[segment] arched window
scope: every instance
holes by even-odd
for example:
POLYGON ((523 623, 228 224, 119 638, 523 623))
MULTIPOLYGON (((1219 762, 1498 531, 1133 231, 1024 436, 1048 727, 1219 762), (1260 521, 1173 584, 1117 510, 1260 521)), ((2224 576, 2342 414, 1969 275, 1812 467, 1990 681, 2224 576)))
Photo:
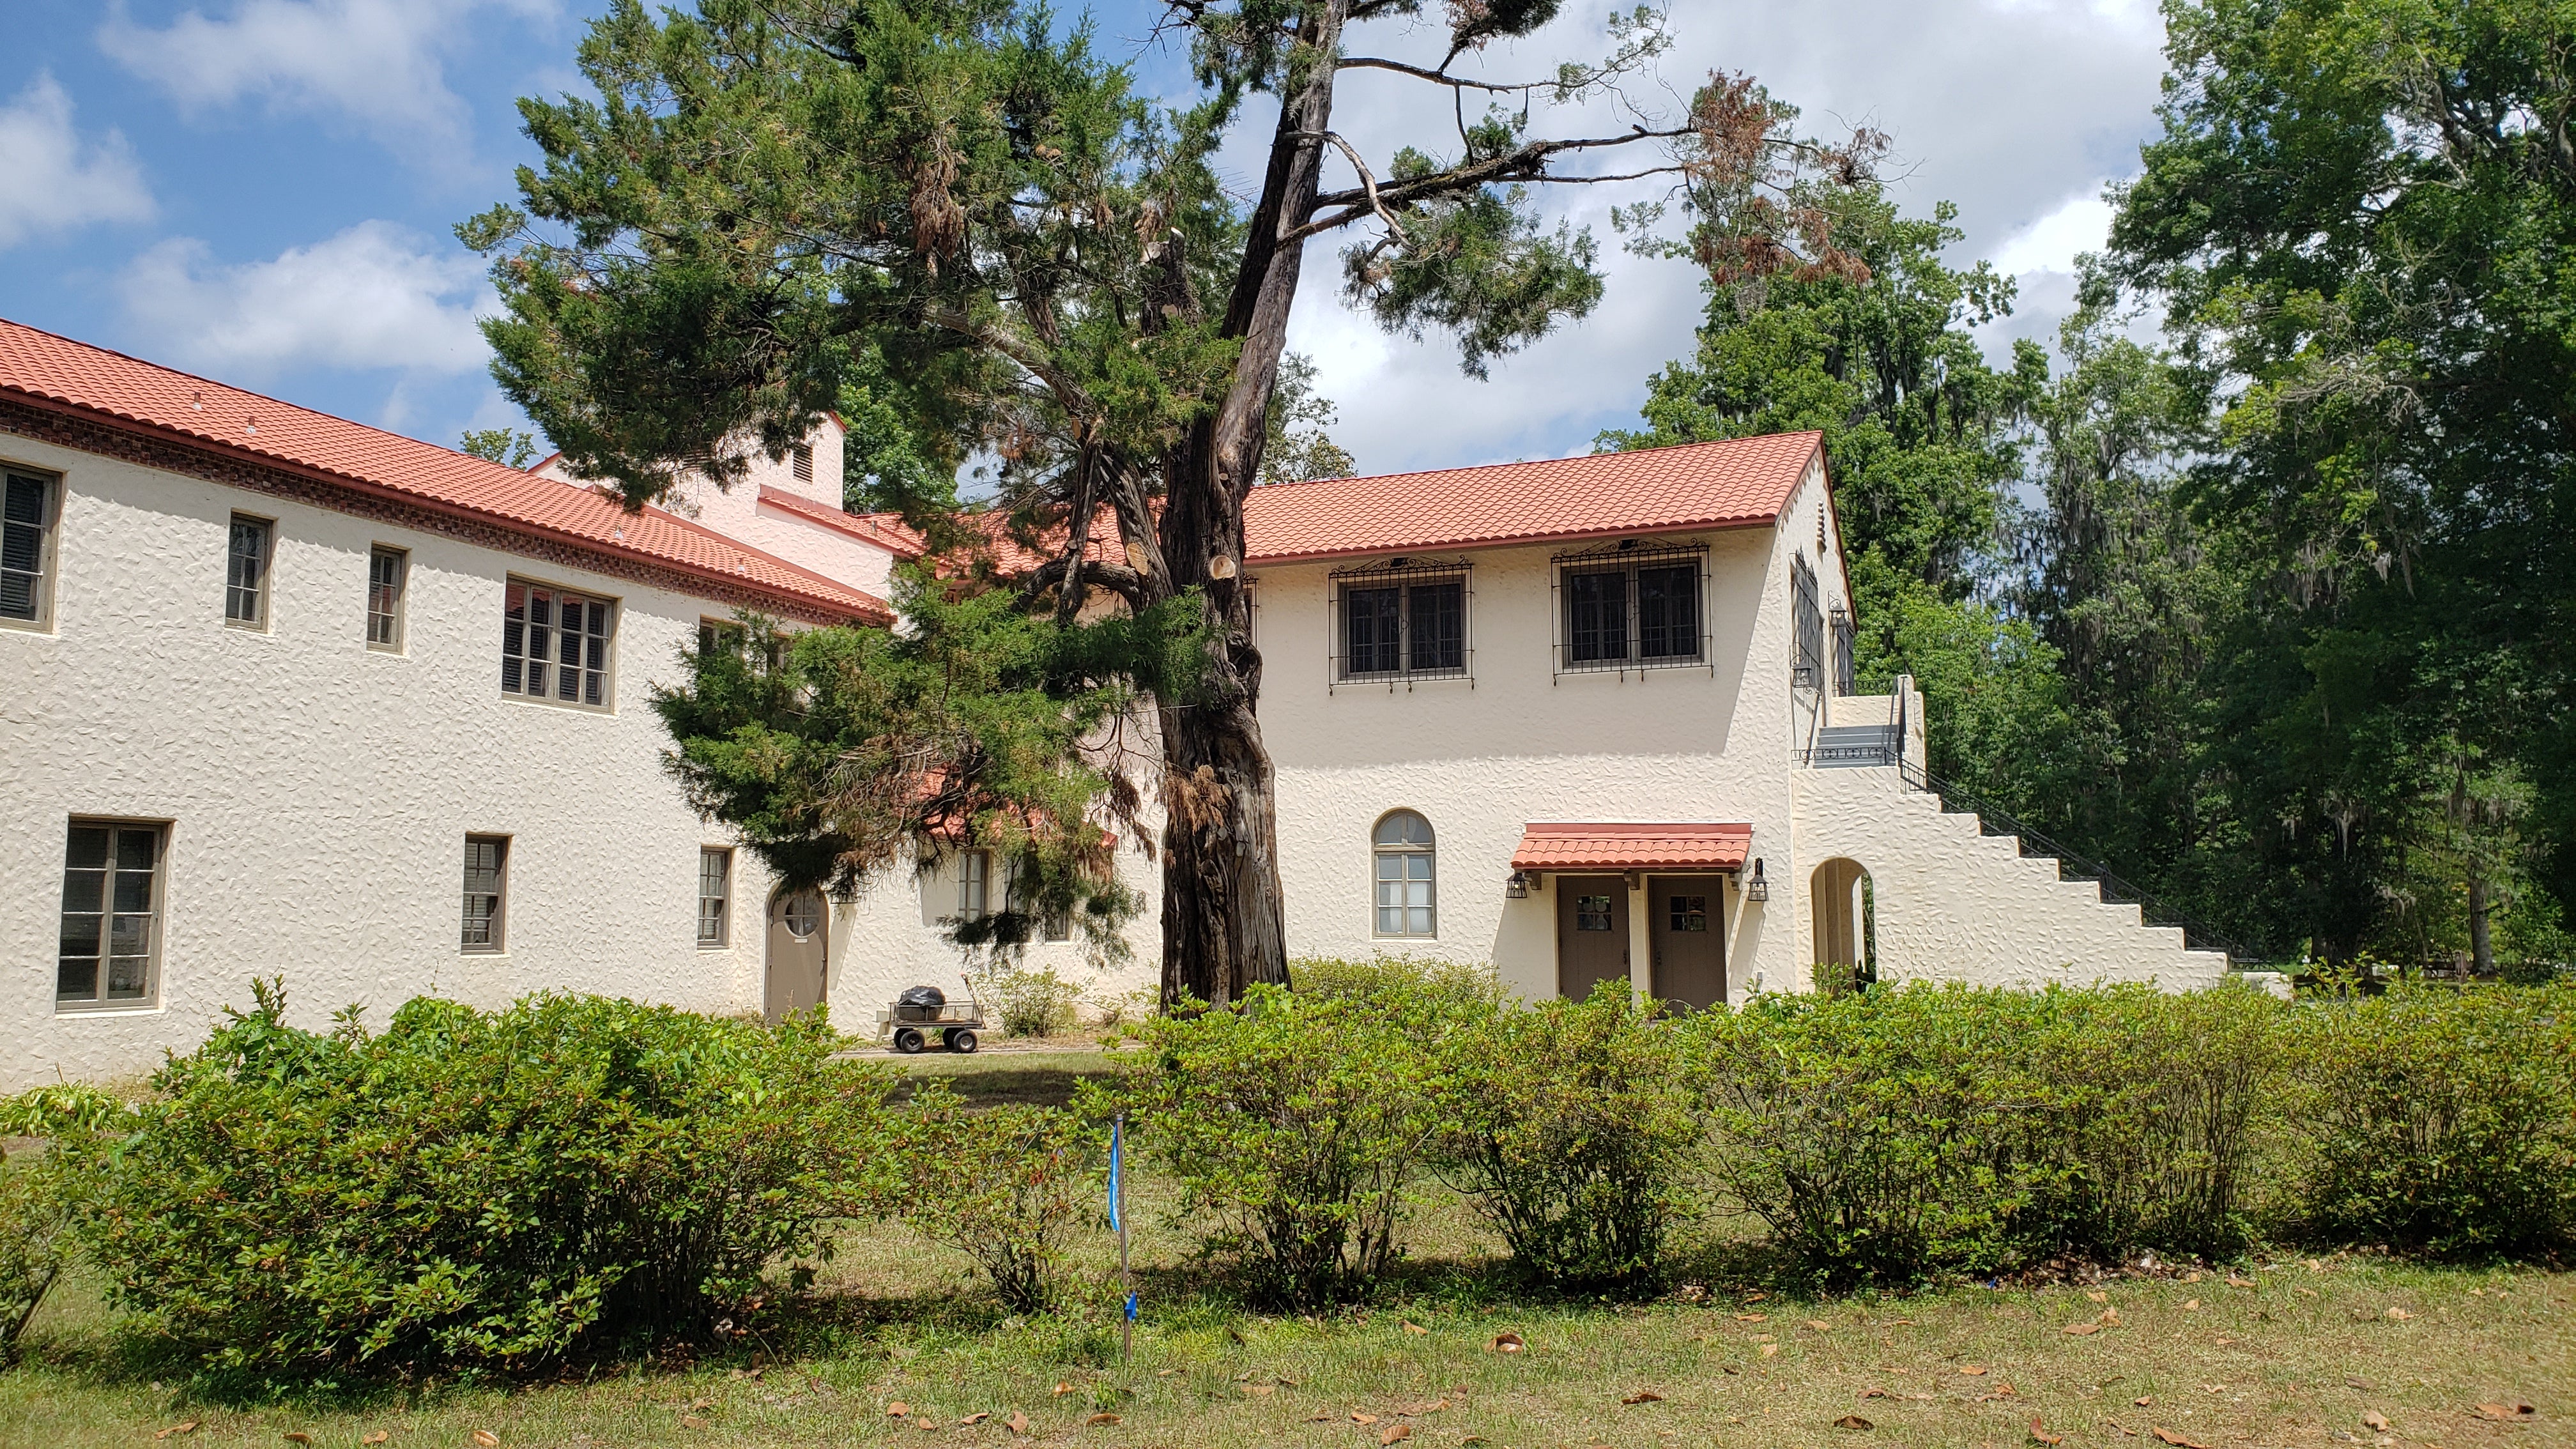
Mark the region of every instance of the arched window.
POLYGON ((1376 934, 1381 937, 1429 938, 1435 936, 1435 857, 1433 833, 1425 818, 1407 809, 1388 813, 1378 822, 1373 834, 1376 934))

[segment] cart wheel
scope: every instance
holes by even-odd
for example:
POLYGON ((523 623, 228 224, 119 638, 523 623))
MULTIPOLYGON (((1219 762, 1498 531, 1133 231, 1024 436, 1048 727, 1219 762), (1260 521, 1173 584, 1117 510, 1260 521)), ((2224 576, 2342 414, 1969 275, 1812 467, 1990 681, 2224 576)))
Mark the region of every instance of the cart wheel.
POLYGON ((925 1041, 923 1034, 916 1028, 907 1026, 896 1029, 893 1038, 893 1044, 896 1051, 905 1054, 918 1054, 924 1049, 925 1041))
POLYGON ((969 1054, 976 1052, 978 1048, 978 1036, 972 1029, 951 1029, 945 1033, 947 1049, 953 1052, 969 1054))

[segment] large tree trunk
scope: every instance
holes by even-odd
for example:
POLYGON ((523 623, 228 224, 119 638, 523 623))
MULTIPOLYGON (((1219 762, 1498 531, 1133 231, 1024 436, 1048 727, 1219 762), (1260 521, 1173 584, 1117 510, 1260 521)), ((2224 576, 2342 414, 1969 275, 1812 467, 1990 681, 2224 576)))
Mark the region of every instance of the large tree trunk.
POLYGON ((1255 717, 1261 670, 1242 593, 1243 503, 1260 467, 1268 407, 1301 269, 1303 242, 1279 240, 1311 218, 1319 188, 1324 131, 1328 129, 1344 3, 1332 0, 1301 22, 1301 45, 1323 62, 1310 65, 1283 101, 1264 182, 1221 330, 1242 342, 1232 386, 1217 414, 1195 426, 1169 459, 1159 541, 1172 590, 1202 589, 1209 626, 1205 688, 1197 701, 1166 703, 1160 713, 1164 753, 1163 999, 1229 1004, 1255 983, 1288 981, 1275 823, 1273 770, 1255 717))
POLYGON ((2491 977, 2495 971, 2491 929, 2488 881, 2481 875, 2472 875, 2468 882, 2468 921, 2471 943, 2473 973, 2480 977, 2491 977))

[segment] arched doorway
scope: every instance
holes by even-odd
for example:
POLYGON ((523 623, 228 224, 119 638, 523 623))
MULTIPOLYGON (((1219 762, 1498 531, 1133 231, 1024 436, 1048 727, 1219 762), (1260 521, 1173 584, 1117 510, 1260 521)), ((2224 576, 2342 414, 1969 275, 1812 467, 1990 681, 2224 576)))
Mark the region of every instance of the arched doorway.
POLYGON ((825 1001, 828 911, 821 891, 810 890, 776 892, 769 903, 766 954, 765 1015, 772 1023, 825 1001))
POLYGON ((1875 978, 1873 901, 1868 872, 1852 859, 1836 857, 1819 864, 1811 878, 1810 894, 1814 971, 1813 979, 1819 989, 1834 993, 1875 978))

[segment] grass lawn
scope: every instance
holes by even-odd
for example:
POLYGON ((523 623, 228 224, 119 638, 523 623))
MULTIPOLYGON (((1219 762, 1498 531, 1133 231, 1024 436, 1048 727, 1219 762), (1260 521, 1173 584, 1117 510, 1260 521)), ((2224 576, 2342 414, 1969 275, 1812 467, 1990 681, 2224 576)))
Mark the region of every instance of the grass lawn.
MULTIPOLYGON (((1146 1309, 1132 1358, 1121 1364, 1105 1277, 1083 1317, 1027 1322, 1004 1317, 954 1255, 884 1227, 851 1232, 821 1294, 706 1356, 519 1389, 463 1385, 317 1396, 254 1407, 196 1401, 124 1368, 94 1293, 60 1293, 29 1330, 28 1362, 0 1374, 0 1445, 151 1444, 157 1432, 193 1422, 162 1445, 312 1445, 469 1446, 478 1430, 517 1446, 922 1444, 1443 1446, 2032 1445, 2032 1421, 2067 1445, 2576 1445, 2576 1274, 2417 1268, 2363 1258, 2264 1261, 2185 1280, 2164 1272, 2101 1283, 1949 1290, 1912 1296, 1804 1299, 1760 1284, 1761 1257, 1723 1220, 1692 1243, 1688 1286, 1652 1304, 1534 1303, 1498 1265, 1498 1248, 1456 1201, 1433 1196, 1417 1213, 1410 1264, 1380 1303, 1319 1320, 1265 1317, 1235 1308, 1189 1265, 1187 1241, 1160 1224, 1149 1180, 1131 1211, 1146 1309)), ((981 1100, 1051 1100, 1099 1060, 1072 1051, 910 1059, 981 1100)))

